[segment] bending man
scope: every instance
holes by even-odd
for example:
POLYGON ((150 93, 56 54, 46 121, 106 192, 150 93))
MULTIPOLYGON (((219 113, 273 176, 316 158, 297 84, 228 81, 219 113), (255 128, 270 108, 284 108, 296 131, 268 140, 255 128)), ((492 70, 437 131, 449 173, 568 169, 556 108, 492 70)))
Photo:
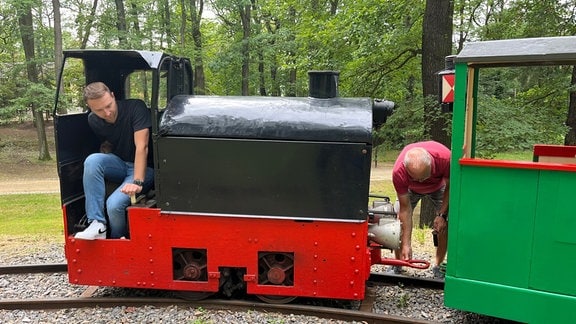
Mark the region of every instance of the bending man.
MULTIPOLYGON (((412 259, 412 251, 411 242, 413 210, 419 201, 425 197, 431 200, 435 207, 436 211, 433 228, 438 238, 438 245, 436 251, 436 265, 433 269, 436 277, 440 275, 438 266, 444 261, 447 247, 447 220, 449 189, 450 165, 451 151, 440 143, 433 141, 425 141, 407 145, 400 153, 394 165, 392 179, 398 198, 400 207, 398 212, 398 216, 401 222, 401 248, 396 253, 396 257, 406 260, 412 259)), ((396 273, 400 271, 399 267, 395 269, 396 273)))

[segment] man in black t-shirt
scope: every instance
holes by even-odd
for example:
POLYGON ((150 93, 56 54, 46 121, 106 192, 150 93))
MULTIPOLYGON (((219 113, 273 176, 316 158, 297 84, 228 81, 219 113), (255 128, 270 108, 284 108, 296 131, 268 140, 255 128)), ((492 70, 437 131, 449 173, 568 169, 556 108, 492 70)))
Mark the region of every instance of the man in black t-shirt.
POLYGON ((154 173, 150 144, 151 120, 150 113, 143 101, 134 99, 117 101, 108 87, 103 82, 95 82, 86 86, 84 90, 84 98, 91 111, 88 117, 88 124, 101 141, 100 153, 94 153, 88 156, 84 163, 83 183, 86 203, 86 213, 90 225, 83 231, 76 234, 74 238, 90 240, 106 238, 106 230, 110 230, 109 238, 119 238, 127 236, 125 208, 130 205, 130 197, 151 188, 153 183, 154 173), (122 184, 106 199, 105 180, 122 184))

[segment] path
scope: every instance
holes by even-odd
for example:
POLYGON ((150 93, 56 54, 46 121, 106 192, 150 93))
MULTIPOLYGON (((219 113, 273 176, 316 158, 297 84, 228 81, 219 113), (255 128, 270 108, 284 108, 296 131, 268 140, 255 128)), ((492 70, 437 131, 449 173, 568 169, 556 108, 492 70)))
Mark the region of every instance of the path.
POLYGON ((59 179, 55 178, 55 179, 27 180, 9 180, 0 182, 0 195, 13 194, 43 193, 59 193, 60 190, 59 185, 59 179))

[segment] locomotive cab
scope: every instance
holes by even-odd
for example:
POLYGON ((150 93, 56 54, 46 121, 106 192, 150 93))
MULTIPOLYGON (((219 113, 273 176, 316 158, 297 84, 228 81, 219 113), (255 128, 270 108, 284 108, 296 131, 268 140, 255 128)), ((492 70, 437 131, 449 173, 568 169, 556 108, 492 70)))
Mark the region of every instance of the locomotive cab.
MULTIPOLYGON (((82 90, 86 84, 97 81, 106 83, 117 99, 139 99, 144 101, 149 108, 154 120, 158 120, 158 107, 165 107, 169 99, 178 94, 192 94, 192 77, 190 61, 188 59, 172 56, 159 52, 123 50, 66 50, 63 54, 63 64, 60 72, 54 110, 54 116, 57 162, 60 185, 61 201, 66 214, 65 227, 66 235, 71 235, 86 226, 81 220, 84 216, 84 195, 82 183, 83 163, 88 155, 99 151, 100 142, 88 125, 87 119, 89 111, 82 99, 82 90)), ((157 125, 153 123, 153 132, 157 125)))

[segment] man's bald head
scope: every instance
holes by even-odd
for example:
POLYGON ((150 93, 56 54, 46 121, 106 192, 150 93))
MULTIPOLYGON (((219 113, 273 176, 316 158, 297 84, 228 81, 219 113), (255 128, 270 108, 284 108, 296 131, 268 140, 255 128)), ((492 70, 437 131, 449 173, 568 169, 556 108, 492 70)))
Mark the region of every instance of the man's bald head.
POLYGON ((411 178, 416 181, 422 182, 429 178, 431 173, 431 155, 423 148, 419 147, 415 147, 407 151, 404 158, 403 162, 406 169, 411 178))

